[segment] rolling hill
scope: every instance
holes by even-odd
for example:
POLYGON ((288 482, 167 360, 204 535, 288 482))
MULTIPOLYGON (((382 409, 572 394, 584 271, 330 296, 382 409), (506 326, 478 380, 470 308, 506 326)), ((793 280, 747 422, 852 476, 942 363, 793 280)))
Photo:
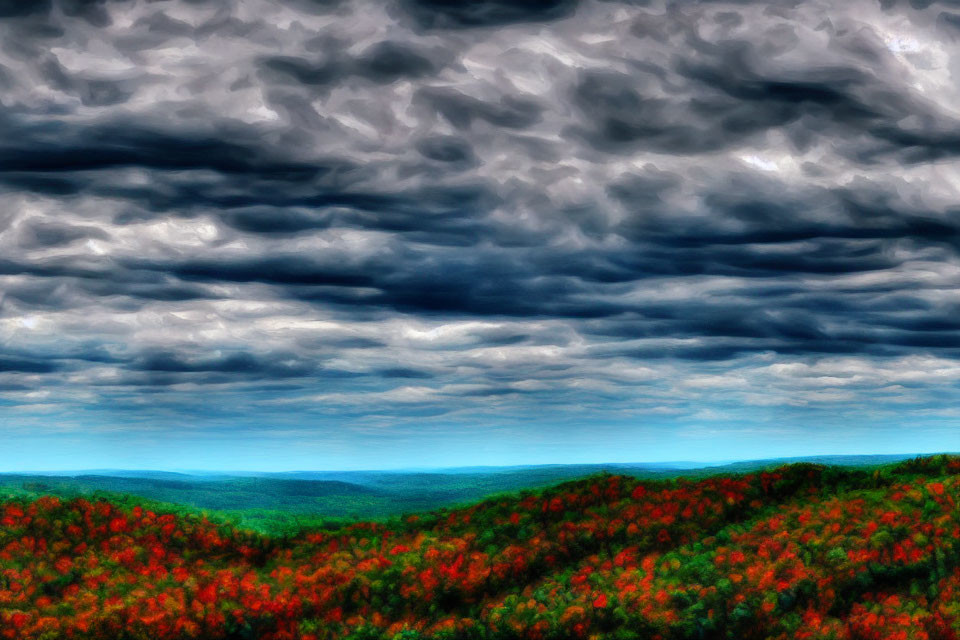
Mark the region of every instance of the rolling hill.
POLYGON ((602 638, 671 640, 796 638, 956 640, 960 622, 960 457, 938 456, 873 468, 834 467, 804 463, 745 473, 648 480, 617 474, 600 474, 543 489, 498 496, 468 506, 273 538, 190 513, 168 513, 130 498, 119 501, 48 497, 8 499, 0 505, 0 638, 19 640, 236 639, 516 639, 602 638))
POLYGON ((848 466, 876 465, 914 457, 909 455, 888 456, 823 456, 808 458, 758 460, 711 466, 688 462, 547 465, 500 467, 468 467, 444 469, 385 471, 308 471, 273 473, 213 473, 200 471, 185 473, 142 470, 114 470, 106 469, 46 474, 0 474, 0 495, 56 495, 62 498, 107 496, 127 494, 162 502, 229 513, 235 522, 273 534, 309 524, 322 524, 334 519, 369 520, 472 503, 498 493, 548 487, 556 483, 604 472, 644 479, 657 479, 751 472, 799 461, 848 466))

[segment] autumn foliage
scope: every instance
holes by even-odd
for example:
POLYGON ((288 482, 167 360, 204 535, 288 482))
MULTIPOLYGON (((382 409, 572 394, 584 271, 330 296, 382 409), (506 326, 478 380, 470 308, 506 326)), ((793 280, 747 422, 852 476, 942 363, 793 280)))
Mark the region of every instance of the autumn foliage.
POLYGON ((368 639, 467 638, 765 639, 956 640, 960 619, 960 459, 937 456, 874 471, 853 470, 801 464, 745 475, 649 482, 609 474, 463 508, 274 539, 195 516, 179 516, 84 499, 0 502, 0 640, 368 639))

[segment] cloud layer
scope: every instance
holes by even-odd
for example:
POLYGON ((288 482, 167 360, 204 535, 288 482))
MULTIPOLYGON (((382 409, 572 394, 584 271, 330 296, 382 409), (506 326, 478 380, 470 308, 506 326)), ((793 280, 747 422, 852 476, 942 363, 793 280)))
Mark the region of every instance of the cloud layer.
POLYGON ((950 420, 960 381, 960 82, 960 10, 951 2, 538 2, 136 1, 62 1, 0 4, 0 402, 9 433, 71 430, 228 430, 242 416, 263 432, 334 441, 369 438, 369 429, 482 428, 510 422, 565 435, 588 424, 665 425, 663 434, 711 424, 808 426, 822 420, 950 420))

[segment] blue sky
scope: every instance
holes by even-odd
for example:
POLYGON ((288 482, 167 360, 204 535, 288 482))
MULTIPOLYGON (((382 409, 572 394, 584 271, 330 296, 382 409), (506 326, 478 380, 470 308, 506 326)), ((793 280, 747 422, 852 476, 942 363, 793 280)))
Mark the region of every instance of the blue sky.
POLYGON ((0 10, 0 417, 1 471, 112 468, 289 470, 673 460, 708 461, 839 453, 960 451, 960 209, 959 15, 943 3, 855 2, 504 2, 134 1, 94 3, 23 3, 0 10))
POLYGON ((413 420, 401 415, 389 424, 371 425, 352 420, 324 419, 309 422, 292 416, 245 417, 239 414, 215 417, 198 412, 190 424, 163 422, 130 424, 105 417, 81 426, 68 416, 39 415, 26 421, 34 426, 3 425, 11 435, 4 441, 8 459, 4 471, 55 471, 100 468, 238 471, 263 471, 434 468, 482 465, 680 461, 709 462, 832 454, 880 454, 960 451, 955 424, 951 418, 923 418, 905 425, 898 414, 840 419, 825 412, 800 411, 793 420, 775 411, 740 411, 733 422, 718 410, 715 414, 665 418, 599 419, 593 414, 578 418, 532 416, 506 421, 492 416, 454 422, 413 420), (59 430, 43 427, 57 423, 59 430))

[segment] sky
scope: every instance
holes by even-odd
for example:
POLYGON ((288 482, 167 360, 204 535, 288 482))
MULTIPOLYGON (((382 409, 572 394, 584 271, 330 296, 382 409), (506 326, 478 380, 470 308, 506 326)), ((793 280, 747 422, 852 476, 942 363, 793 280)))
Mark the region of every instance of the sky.
POLYGON ((581 462, 708 461, 840 453, 919 453, 960 449, 960 3, 946 0, 669 1, 219 0, 0 1, 0 471, 118 468, 241 470, 352 469, 581 462))

